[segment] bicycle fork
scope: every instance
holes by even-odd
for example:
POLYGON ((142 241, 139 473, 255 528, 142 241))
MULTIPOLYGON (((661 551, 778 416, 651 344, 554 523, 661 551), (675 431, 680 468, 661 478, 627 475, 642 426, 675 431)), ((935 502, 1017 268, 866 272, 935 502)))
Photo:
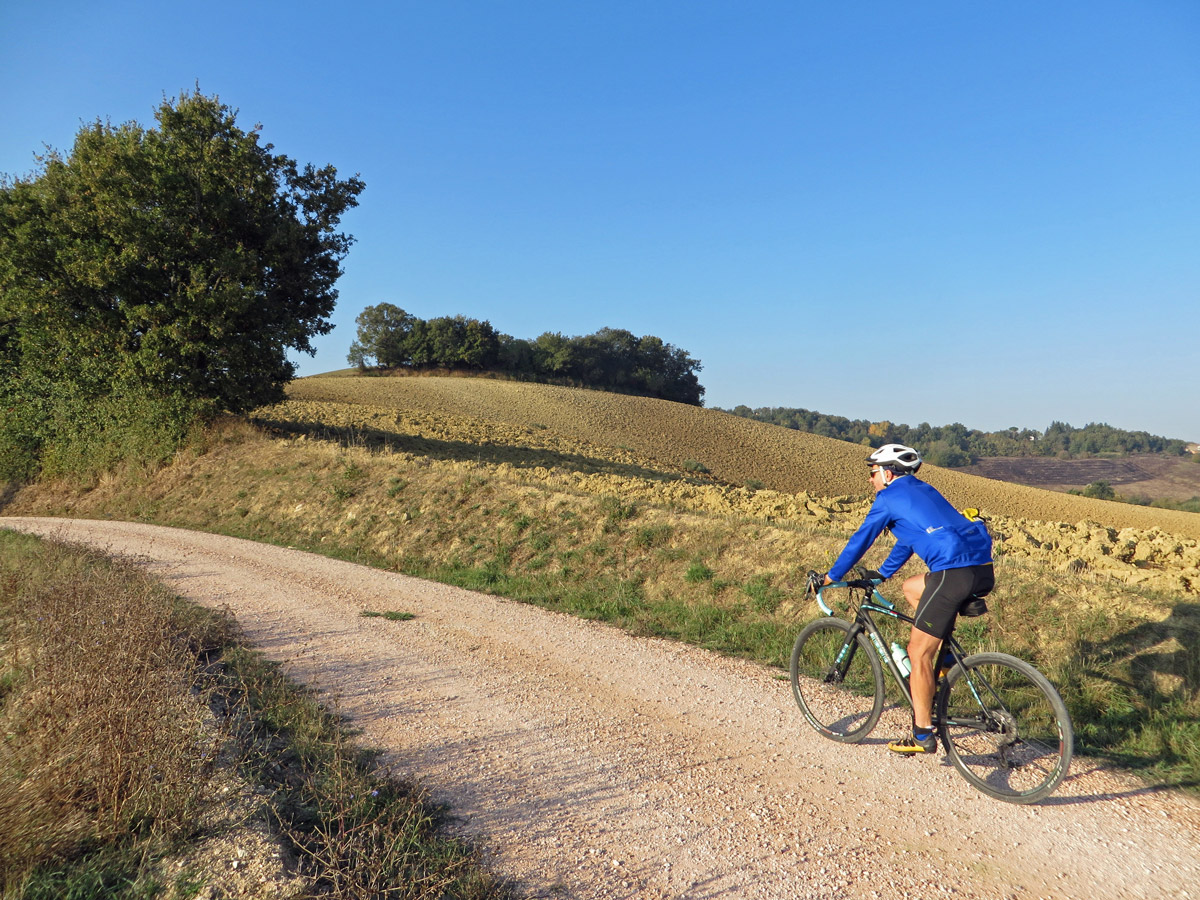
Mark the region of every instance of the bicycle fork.
POLYGON ((824 678, 824 683, 835 684, 843 683, 848 670, 858 649, 857 635, 862 629, 856 624, 851 630, 824 678))

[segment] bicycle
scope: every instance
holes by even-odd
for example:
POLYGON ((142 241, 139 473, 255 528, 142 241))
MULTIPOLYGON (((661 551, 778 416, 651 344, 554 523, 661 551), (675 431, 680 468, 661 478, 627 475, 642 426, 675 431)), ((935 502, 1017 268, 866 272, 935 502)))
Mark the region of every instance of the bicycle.
MULTIPOLYGON (((934 672, 937 678, 932 721, 951 763, 969 783, 991 798, 1027 805, 1049 796, 1066 776, 1072 756, 1073 727, 1066 707, 1053 685, 1029 663, 1005 653, 985 652, 967 655, 953 635, 947 637, 934 672), (944 661, 947 650, 953 665, 938 673, 944 661)), ((810 725, 826 738, 845 743, 863 742, 878 722, 885 706, 884 666, 889 671, 911 708, 912 698, 906 671, 887 649, 874 614, 912 625, 913 618, 901 612, 876 589, 883 579, 874 577, 822 585, 822 576, 810 571, 807 586, 826 616, 809 623, 797 637, 791 658, 790 677, 794 698, 810 725), (848 589, 851 609, 862 592, 852 621, 836 617, 822 595, 827 588, 848 589)), ((908 655, 895 643, 892 651, 906 663, 908 655)))

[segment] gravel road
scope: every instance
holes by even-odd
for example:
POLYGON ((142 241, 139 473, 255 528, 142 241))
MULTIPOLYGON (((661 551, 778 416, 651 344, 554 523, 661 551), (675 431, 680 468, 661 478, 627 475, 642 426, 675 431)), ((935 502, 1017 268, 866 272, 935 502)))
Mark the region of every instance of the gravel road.
POLYGON ((351 717, 394 770, 421 779, 436 800, 451 804, 461 829, 486 843, 490 864, 535 897, 600 898, 1087 898, 1200 898, 1200 802, 1176 792, 1150 790, 1078 758, 1059 792, 1038 806, 1022 807, 989 800, 966 784, 944 759, 902 759, 884 748, 908 721, 896 712, 864 745, 843 746, 821 739, 802 721, 780 672, 670 642, 631 637, 612 628, 505 600, 286 549, 207 534, 110 521, 0 517, 0 526, 94 547, 137 562, 181 594, 205 605, 232 609, 251 641, 351 717), (364 610, 412 612, 416 619, 398 622, 360 616, 364 610))

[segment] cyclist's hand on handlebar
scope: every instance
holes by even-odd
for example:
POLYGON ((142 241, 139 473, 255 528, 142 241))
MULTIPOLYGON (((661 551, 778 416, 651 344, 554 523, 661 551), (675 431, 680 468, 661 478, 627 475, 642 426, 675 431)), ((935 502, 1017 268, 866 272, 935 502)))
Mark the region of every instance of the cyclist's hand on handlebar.
POLYGON ((806 593, 811 594, 815 594, 823 584, 828 583, 828 577, 814 570, 810 570, 807 575, 806 582, 806 593))
POLYGON ((880 573, 862 566, 858 566, 855 570, 857 577, 852 579, 844 579, 845 584, 850 588, 862 590, 870 592, 880 583, 886 580, 880 573))

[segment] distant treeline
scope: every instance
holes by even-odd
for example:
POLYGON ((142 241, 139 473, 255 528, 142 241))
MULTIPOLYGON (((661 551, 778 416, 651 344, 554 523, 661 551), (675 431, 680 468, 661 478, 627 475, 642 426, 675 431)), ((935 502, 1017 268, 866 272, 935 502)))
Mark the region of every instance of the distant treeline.
POLYGON ((885 443, 896 442, 915 447, 931 464, 948 467, 965 466, 980 458, 1021 456, 1070 458, 1147 453, 1182 455, 1186 452, 1186 441, 1152 435, 1142 431, 1131 432, 1096 423, 1077 428, 1055 420, 1044 432, 1013 427, 999 432, 985 432, 968 428, 958 423, 937 427, 924 423, 914 427, 883 421, 854 420, 796 408, 751 408, 741 405, 726 411, 740 416, 828 437, 877 447, 885 443))
POLYGON ((623 329, 605 328, 591 335, 571 337, 548 331, 532 341, 497 332, 489 322, 456 315, 423 320, 390 303, 383 303, 365 308, 355 320, 359 331, 346 359, 362 369, 463 369, 499 372, 518 379, 574 384, 585 387, 643 395, 700 406, 705 392, 696 375, 703 366, 686 352, 654 336, 638 337, 623 329))

